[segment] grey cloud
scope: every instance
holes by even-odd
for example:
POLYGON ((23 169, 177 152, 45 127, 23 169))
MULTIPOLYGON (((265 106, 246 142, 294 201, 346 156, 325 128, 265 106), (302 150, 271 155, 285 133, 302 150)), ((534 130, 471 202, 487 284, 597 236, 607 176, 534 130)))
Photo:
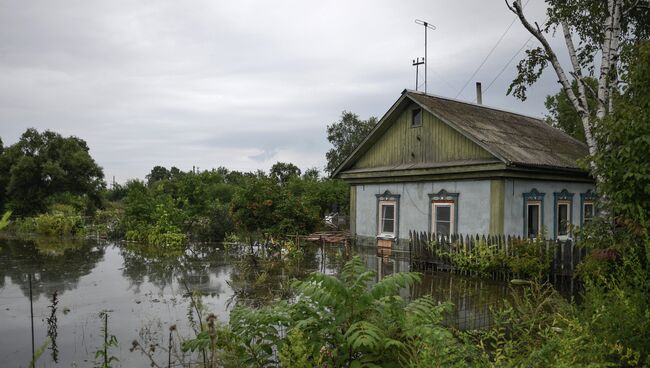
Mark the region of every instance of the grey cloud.
MULTIPOLYGON (((132 177, 144 177, 153 165, 177 166, 181 168, 226 166, 238 170, 268 169, 275 161, 291 161, 302 167, 324 167, 327 148, 325 126, 337 120, 342 110, 354 111, 364 118, 383 115, 404 88, 414 88, 414 73, 410 59, 422 55, 422 29, 412 22, 417 17, 429 20, 439 28, 429 34, 429 92, 453 97, 513 18, 501 0, 477 1, 342 1, 197 1, 193 2, 101 1, 80 0, 68 2, 0 0, 0 135, 6 145, 15 142, 26 128, 50 129, 87 140, 93 154, 110 179, 114 174, 119 182, 132 177)), ((529 101, 522 103, 503 93, 514 74, 514 63, 484 95, 484 103, 539 116, 544 112, 543 97, 559 89, 551 72, 531 90, 529 101)), ((529 37, 517 23, 476 77, 486 85, 529 37)), ((543 19, 543 2, 530 2, 529 12, 543 19)), ((460 98, 473 99, 473 81, 460 98)))

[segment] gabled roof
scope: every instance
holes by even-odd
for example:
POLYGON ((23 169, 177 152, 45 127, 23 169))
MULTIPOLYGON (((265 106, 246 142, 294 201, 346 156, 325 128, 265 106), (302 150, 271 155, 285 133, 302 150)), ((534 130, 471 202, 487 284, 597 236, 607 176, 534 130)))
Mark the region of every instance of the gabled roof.
POLYGON ((563 132, 550 126, 540 119, 487 106, 470 103, 410 90, 404 90, 401 96, 354 152, 338 167, 333 176, 352 167, 355 161, 365 153, 392 122, 391 116, 403 105, 412 101, 493 155, 507 166, 534 167, 565 170, 581 170, 576 161, 589 155, 586 145, 563 132))

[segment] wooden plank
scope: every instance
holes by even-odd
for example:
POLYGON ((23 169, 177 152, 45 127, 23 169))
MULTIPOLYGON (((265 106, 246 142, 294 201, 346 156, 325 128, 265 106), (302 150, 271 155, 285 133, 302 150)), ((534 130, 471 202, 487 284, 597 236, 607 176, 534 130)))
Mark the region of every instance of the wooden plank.
POLYGON ((442 162, 469 159, 494 159, 490 153, 429 113, 423 110, 423 122, 421 127, 411 127, 411 110, 418 106, 413 104, 403 110, 400 115, 391 122, 387 122, 390 126, 363 155, 358 158, 353 167, 357 169, 409 163, 442 162))

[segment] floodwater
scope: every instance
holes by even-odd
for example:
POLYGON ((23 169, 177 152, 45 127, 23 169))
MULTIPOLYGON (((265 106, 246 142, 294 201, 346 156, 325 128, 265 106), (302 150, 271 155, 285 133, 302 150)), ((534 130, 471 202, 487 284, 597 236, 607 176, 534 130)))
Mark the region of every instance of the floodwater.
MULTIPOLYGON (((37 362, 38 367, 87 367, 96 365, 95 353, 103 344, 101 312, 108 311, 108 334, 117 337, 118 346, 109 348, 109 354, 120 359, 112 366, 131 367, 149 366, 149 359, 139 351, 129 351, 134 340, 144 346, 157 345, 167 347, 170 325, 178 326, 175 339, 193 336, 188 316, 192 292, 199 293, 206 310, 215 314, 221 322, 227 323, 230 311, 238 302, 254 306, 271 303, 274 299, 291 297, 287 285, 291 279, 301 278, 314 271, 336 274, 352 253, 361 255, 369 268, 377 273, 377 279, 396 272, 409 271, 409 262, 390 256, 378 256, 374 248, 362 248, 347 250, 343 247, 310 247, 304 261, 299 264, 276 269, 261 277, 242 261, 236 250, 226 250, 223 245, 193 246, 177 254, 150 254, 142 246, 110 242, 83 241, 79 242, 47 239, 20 240, 0 238, 0 367, 28 367, 31 359, 30 284, 33 303, 34 340, 37 351, 49 338, 51 342, 37 362), (53 313, 53 294, 58 300, 53 313)), ((406 298, 431 294, 442 302, 449 301, 455 303, 445 322, 461 328, 477 328, 489 323, 489 308, 498 305, 508 295, 509 289, 505 282, 490 281, 444 273, 425 274, 420 285, 400 293, 406 298)), ((167 365, 167 353, 160 348, 151 354, 162 367, 167 365)))

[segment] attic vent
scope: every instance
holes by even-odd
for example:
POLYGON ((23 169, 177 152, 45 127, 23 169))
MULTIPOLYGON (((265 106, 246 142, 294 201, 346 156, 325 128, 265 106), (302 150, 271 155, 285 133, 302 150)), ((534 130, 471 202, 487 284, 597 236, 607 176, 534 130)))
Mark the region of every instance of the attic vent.
POLYGON ((418 127, 422 125, 422 113, 421 108, 416 108, 412 110, 411 111, 411 126, 414 127, 418 127))

